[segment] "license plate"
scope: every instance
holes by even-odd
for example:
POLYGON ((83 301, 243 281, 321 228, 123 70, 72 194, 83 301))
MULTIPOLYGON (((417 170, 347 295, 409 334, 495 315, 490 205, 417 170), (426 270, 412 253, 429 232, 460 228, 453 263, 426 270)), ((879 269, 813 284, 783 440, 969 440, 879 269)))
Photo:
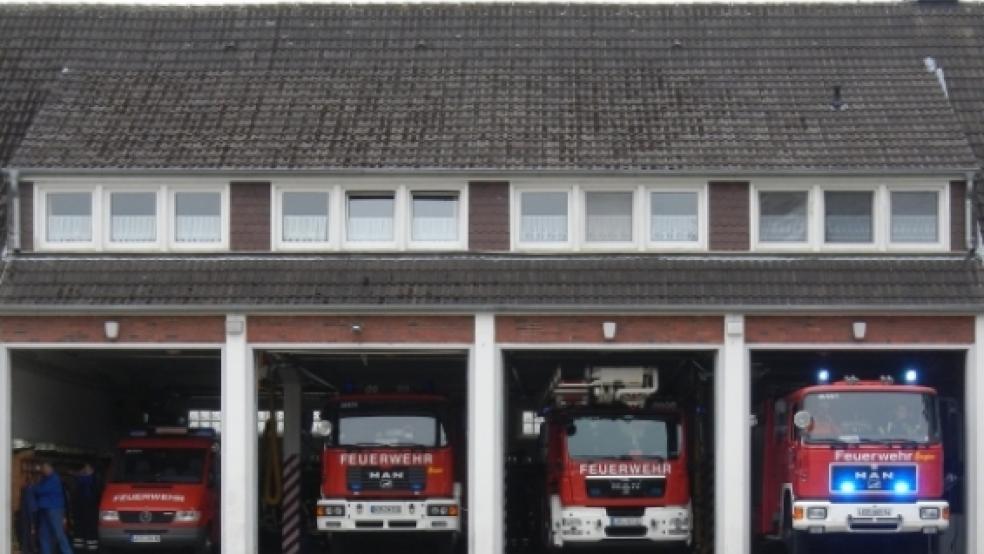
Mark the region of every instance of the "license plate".
POLYGON ((140 534, 136 534, 131 536, 131 542, 140 544, 153 543, 161 543, 161 535, 140 534))
POLYGON ((642 521, 641 518, 635 517, 611 517, 611 526, 616 527, 634 527, 642 525, 642 521))
POLYGON ((370 508, 370 513, 375 514, 400 514, 402 510, 400 505, 372 505, 370 508))
POLYGON ((861 517, 889 517, 893 514, 891 508, 871 507, 867 508, 863 507, 858 509, 858 515, 861 517))

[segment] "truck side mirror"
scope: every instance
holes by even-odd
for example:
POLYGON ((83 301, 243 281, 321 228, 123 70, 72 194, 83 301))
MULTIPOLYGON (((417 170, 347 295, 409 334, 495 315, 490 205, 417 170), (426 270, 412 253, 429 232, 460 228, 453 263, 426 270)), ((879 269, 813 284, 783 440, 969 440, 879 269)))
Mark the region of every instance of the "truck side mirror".
POLYGON ((808 411, 802 410, 795 413, 793 419, 793 423, 797 428, 801 430, 805 430, 809 428, 813 421, 812 415, 808 411))
POLYGON ((332 425, 330 421, 325 420, 321 420, 316 423, 313 430, 315 435, 324 438, 330 437, 332 430, 332 425))

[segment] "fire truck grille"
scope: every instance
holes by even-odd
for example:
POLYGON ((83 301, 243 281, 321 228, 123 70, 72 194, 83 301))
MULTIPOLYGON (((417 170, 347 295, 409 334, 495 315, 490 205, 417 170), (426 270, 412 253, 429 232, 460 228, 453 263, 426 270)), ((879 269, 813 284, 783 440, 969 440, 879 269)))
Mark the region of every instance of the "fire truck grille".
POLYGON ((171 523, 174 519, 175 515, 175 511, 151 511, 147 512, 135 511, 119 511, 120 522, 133 524, 144 523, 171 523))
POLYGON ((348 467, 347 472, 347 481, 348 489, 353 492, 372 491, 387 491, 391 490, 400 491, 422 491, 426 486, 426 468, 418 465, 413 467, 392 467, 388 468, 374 467, 348 467))
POLYGON ((586 488, 588 497, 593 498, 659 498, 665 494, 666 480, 662 478, 628 478, 624 479, 590 479, 586 481, 586 488))

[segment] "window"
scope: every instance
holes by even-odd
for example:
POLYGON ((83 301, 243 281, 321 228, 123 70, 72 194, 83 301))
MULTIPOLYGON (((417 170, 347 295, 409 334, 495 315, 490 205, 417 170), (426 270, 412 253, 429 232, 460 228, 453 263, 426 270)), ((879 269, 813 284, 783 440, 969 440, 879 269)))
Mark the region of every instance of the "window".
POLYGON ((891 240, 895 242, 918 243, 936 243, 939 237, 938 202, 938 193, 931 191, 891 191, 891 240))
POLYGON ((329 192, 285 191, 282 196, 282 241, 290 243, 318 243, 329 242, 329 192))
POLYGON ((157 192, 113 192, 109 194, 110 212, 110 222, 109 237, 111 242, 120 243, 151 243, 157 241, 157 192))
POLYGON ((824 191, 824 216, 825 242, 830 243, 870 243, 874 241, 873 230, 873 191, 824 191))
POLYGON ((46 233, 46 241, 52 243, 88 243, 93 241, 92 216, 93 209, 92 202, 92 194, 88 192, 53 192, 47 194, 46 233))
POLYGON ((568 192, 523 192, 521 195, 520 240, 524 242, 536 243, 563 242, 568 241, 568 192))
POLYGON ((395 195, 391 192, 348 193, 347 240, 355 242, 394 242, 394 235, 395 195))
POLYGON ((698 192, 650 192, 650 240, 654 242, 698 242, 699 236, 698 192))
POLYGON ((222 201, 221 194, 217 192, 175 192, 174 197, 174 242, 196 244, 219 243, 222 239, 222 201))
MULTIPOLYGON (((589 242, 631 242, 633 238, 632 228, 633 196, 632 192, 586 192, 585 199, 586 222, 585 227, 586 232, 585 240, 589 242)), ((566 232, 566 219, 564 224, 566 232)))
POLYGON ((431 192, 413 192, 412 197, 412 217, 411 240, 417 242, 454 242, 458 240, 459 230, 458 214, 459 206, 458 195, 453 193, 431 192))
POLYGON ((535 411, 527 410, 522 412, 522 424, 521 435, 525 438, 535 438, 539 436, 541 426, 546 419, 535 411))
POLYGON ((808 191, 761 191, 759 195, 759 240, 763 242, 806 242, 808 237, 808 191))
POLYGON ((202 428, 211 428, 217 433, 221 432, 222 411, 218 410, 190 410, 188 417, 188 426, 193 429, 202 428))

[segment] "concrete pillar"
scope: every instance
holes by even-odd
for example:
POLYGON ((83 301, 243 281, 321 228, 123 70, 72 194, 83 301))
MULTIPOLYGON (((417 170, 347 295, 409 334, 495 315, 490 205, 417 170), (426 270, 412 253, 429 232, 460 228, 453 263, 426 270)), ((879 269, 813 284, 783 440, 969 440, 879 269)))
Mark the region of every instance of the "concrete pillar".
POLYGON ((221 464, 221 541, 223 554, 257 554, 258 538, 258 483, 256 381, 254 357, 247 344, 246 331, 246 316, 238 314, 231 314, 226 316, 226 342, 222 355, 221 380, 222 409, 221 464))
POLYGON ((725 318, 725 332, 724 345, 718 356, 715 377, 715 554, 749 554, 751 517, 750 502, 751 437, 749 424, 751 412, 749 355, 745 347, 744 332, 744 316, 739 314, 728 314, 725 318))
POLYGON ((975 344, 968 352, 965 383, 966 469, 966 552, 971 553, 984 552, 984 532, 981 528, 984 516, 984 423, 982 419, 984 415, 984 314, 975 317, 975 344))
POLYGON ((482 313, 475 316, 475 340, 469 360, 468 389, 468 554, 502 554, 504 539, 504 473, 503 392, 502 357, 495 344, 494 314, 482 313))
POLYGON ((12 430, 11 361, 10 352, 6 347, 0 346, 0 478, 5 480, 0 486, 0 554, 10 554, 12 549, 13 515, 11 511, 12 493, 12 430))

